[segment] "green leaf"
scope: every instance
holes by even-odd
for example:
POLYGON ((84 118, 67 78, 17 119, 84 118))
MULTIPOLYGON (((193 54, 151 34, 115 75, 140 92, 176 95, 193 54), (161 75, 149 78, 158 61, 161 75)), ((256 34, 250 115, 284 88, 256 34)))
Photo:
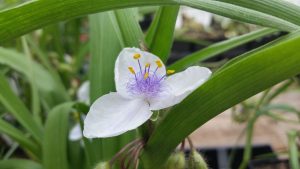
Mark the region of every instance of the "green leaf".
POLYGON ((32 61, 31 60, 30 65, 26 56, 20 53, 19 53, 12 49, 8 49, 2 48, 0 46, 0 64, 2 64, 6 65, 19 72, 25 75, 30 82, 31 80, 33 84, 35 84, 41 93, 43 97, 41 98, 45 100, 44 104, 45 103, 50 108, 58 104, 66 101, 69 100, 69 97, 61 82, 58 80, 49 72, 43 67, 36 62, 32 61), (33 71, 28 71, 28 70, 32 70, 33 71))
POLYGON ((90 75, 90 85, 91 83, 90 92, 90 99, 92 103, 100 96, 108 93, 109 91, 114 90, 114 68, 115 60, 118 54, 122 47, 118 39, 117 33, 115 32, 113 24, 110 18, 112 12, 106 12, 104 13, 96 14, 89 16, 90 32, 90 52, 91 56, 90 75))
POLYGON ((39 125, 33 118, 33 117, 29 111, 20 99, 14 94, 7 81, 4 75, 0 74, 0 101, 6 108, 18 121, 24 128, 28 130, 28 131, 35 139, 39 143, 41 143, 42 139, 42 126, 39 125))
POLYGON ((234 4, 243 7, 251 9, 277 17, 295 24, 300 25, 300 14, 299 16, 300 11, 300 7, 291 3, 287 1, 281 0, 232 0, 219 0, 217 1, 222 1, 228 3, 234 4))
POLYGON ((150 52, 160 57, 163 62, 166 62, 169 56, 173 42, 173 38, 175 25, 179 8, 179 6, 165 6, 159 8, 153 21, 152 22, 145 39, 146 42, 150 52))
MULTIPOLYGON (((90 43, 91 63, 90 80, 91 84, 90 93, 90 98, 92 102, 101 96, 115 90, 114 79, 114 69, 115 61, 122 48, 127 46, 134 47, 138 47, 141 40, 143 40, 143 34, 134 15, 135 13, 134 9, 123 9, 121 10, 113 11, 92 15, 89 17, 90 25, 90 35, 91 39, 90 43)), ((90 162, 93 165, 102 160, 111 158, 121 147, 133 138, 133 132, 117 137, 106 139, 93 139, 93 146, 97 148, 89 152, 90 162)))
POLYGON ((192 54, 185 57, 174 63, 167 68, 172 69, 178 71, 182 70, 189 66, 193 65, 210 58, 241 45, 259 38, 273 33, 278 32, 276 31, 277 30, 265 28, 267 29, 262 29, 257 31, 251 32, 247 34, 232 38, 231 39, 216 43, 210 46, 192 54))
POLYGON ((274 111, 274 110, 287 112, 294 113, 298 115, 300 115, 300 110, 298 110, 295 108, 289 105, 283 104, 268 104, 270 105, 263 106, 261 109, 262 112, 274 111))
POLYGON ((246 8, 244 8, 234 5, 217 1, 211 0, 213 1, 199 0, 183 0, 181 4, 196 8, 210 12, 237 20, 245 22, 259 25, 268 27, 275 28, 285 31, 294 31, 300 28, 296 25, 279 18, 260 12, 246 8))
POLYGON ((32 37, 28 36, 27 35, 26 39, 29 44, 31 48, 32 52, 34 52, 43 65, 44 66, 48 69, 54 71, 53 67, 51 65, 50 61, 47 57, 47 54, 41 49, 40 48, 33 39, 32 37))
POLYGON ((203 124, 225 110, 250 97, 288 78, 300 73, 300 54, 298 51, 298 45, 300 42, 300 33, 290 34, 288 39, 283 40, 268 47, 252 53, 228 66, 212 76, 209 80, 195 91, 180 104, 176 105, 166 116, 161 122, 155 130, 149 140, 142 158, 148 168, 157 168, 162 165, 167 158, 170 152, 186 137, 203 124))
POLYGON ((56 168, 63 169, 68 169, 67 145, 69 126, 69 114, 74 103, 72 102, 67 102, 53 108, 49 113, 46 123, 45 128, 44 140, 43 145, 43 168, 46 169, 52 169, 56 168))
POLYGON ((300 168, 299 159, 299 154, 298 149, 297 142, 296 140, 299 134, 297 131, 293 130, 291 131, 289 131, 287 135, 288 135, 289 155, 289 162, 291 169, 298 169, 300 168))
POLYGON ((34 30, 50 24, 88 14, 122 8, 139 6, 162 5, 185 5, 227 17, 242 21, 287 31, 293 31, 298 29, 298 26, 279 18, 249 9, 217 1, 197 0, 121 0, 100 1, 96 0, 66 0, 62 1, 32 1, 23 4, 17 7, 0 12, 0 37, 1 41, 9 40, 34 30))
POLYGON ((29 138, 24 135, 23 133, 12 125, 2 119, 0 119, 0 132, 7 135, 13 139, 15 141, 19 143, 22 148, 26 149, 32 153, 36 158, 40 158, 41 153, 38 145, 34 143, 34 141, 29 139, 29 138))
POLYGON ((42 166, 39 164, 33 161, 28 160, 16 159, 10 159, 8 160, 4 160, 0 161, 0 168, 3 169, 42 169, 42 166))
POLYGON ((272 91, 266 98, 264 102, 264 104, 268 104, 269 103, 275 98, 282 93, 287 89, 288 89, 289 86, 293 84, 294 81, 291 79, 288 80, 275 89, 274 88, 274 92, 272 89, 272 91))
POLYGON ((143 33, 141 29, 137 20, 137 18, 135 15, 137 11, 135 10, 137 9, 121 9, 110 13, 111 18, 110 19, 113 24, 114 29, 118 36, 119 42, 120 44, 121 42, 122 47, 139 47, 140 43, 144 41, 143 33))

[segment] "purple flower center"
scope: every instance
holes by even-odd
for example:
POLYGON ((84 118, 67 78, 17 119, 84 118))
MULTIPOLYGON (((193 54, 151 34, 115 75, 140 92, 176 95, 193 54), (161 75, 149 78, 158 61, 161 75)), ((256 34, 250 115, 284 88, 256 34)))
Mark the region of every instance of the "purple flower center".
POLYGON ((138 61, 140 71, 136 73, 132 67, 129 67, 129 71, 133 74, 133 77, 129 79, 129 81, 127 85, 128 92, 132 94, 132 95, 136 95, 147 99, 152 98, 159 96, 159 93, 161 93, 163 89, 163 84, 162 82, 166 76, 167 75, 161 76, 160 76, 156 74, 157 70, 163 65, 159 61, 157 61, 157 68, 153 71, 150 70, 151 67, 150 64, 146 64, 144 68, 144 70, 142 70, 140 62, 138 61))

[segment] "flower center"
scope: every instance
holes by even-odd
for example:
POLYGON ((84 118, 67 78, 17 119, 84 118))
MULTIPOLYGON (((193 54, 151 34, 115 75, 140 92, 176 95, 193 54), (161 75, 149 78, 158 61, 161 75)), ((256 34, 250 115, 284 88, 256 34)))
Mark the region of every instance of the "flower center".
MULTIPOLYGON (((137 72, 135 71, 133 67, 128 67, 129 71, 134 75, 133 77, 129 79, 129 81, 127 85, 128 92, 129 92, 134 95, 135 95, 148 99, 159 96, 159 92, 160 93, 163 91, 164 87, 163 83, 162 83, 166 76, 166 75, 160 76, 157 72, 158 69, 162 68, 163 65, 160 60, 155 61, 156 65, 155 69, 151 69, 151 63, 146 63, 145 65, 141 65, 139 58, 142 56, 139 54, 135 54, 132 58, 136 59, 139 67, 139 71, 137 72)), ((175 72, 174 70, 169 70, 168 69, 167 74, 171 74, 175 72)))

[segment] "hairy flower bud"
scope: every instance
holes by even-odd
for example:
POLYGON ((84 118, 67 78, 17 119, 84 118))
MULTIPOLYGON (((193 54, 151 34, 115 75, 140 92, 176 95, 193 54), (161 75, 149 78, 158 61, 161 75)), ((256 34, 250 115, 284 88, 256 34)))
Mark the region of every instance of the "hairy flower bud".
POLYGON ((170 156, 166 164, 165 169, 185 169, 185 165, 186 161, 185 160, 185 156, 183 152, 176 152, 170 156))
POLYGON ((205 161, 201 155, 202 154, 199 154, 196 150, 192 150, 189 157, 188 165, 188 169, 208 169, 207 165, 205 161))
POLYGON ((102 162, 98 163, 94 169, 111 169, 111 168, 108 162, 102 162))

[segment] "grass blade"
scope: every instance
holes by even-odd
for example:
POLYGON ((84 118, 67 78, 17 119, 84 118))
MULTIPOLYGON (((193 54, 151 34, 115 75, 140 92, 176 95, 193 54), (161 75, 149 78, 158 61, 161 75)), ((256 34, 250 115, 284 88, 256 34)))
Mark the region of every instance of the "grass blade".
POLYGON ((153 134, 148 141, 145 152, 143 155, 143 163, 145 163, 147 168, 157 168, 162 165, 167 158, 169 154, 181 141, 196 129, 220 113, 238 103, 286 79, 296 75, 300 72, 300 54, 298 51, 298 45, 300 42, 300 33, 290 34, 289 38, 276 43, 271 46, 249 54, 248 56, 243 58, 228 66, 212 76, 212 78, 194 92, 180 104, 174 107, 162 121, 155 130, 153 134))
POLYGON ((45 129, 45 133, 43 145, 43 168, 46 169, 51 169, 55 168, 64 169, 68 169, 67 144, 68 135, 69 127, 69 114, 74 103, 70 102, 67 102, 57 106, 51 110, 47 119, 45 129))
POLYGON ((277 17, 295 24, 300 25, 300 14, 299 16, 300 11, 300 7, 291 3, 287 1, 281 0, 250 0, 252 1, 246 0, 219 0, 217 1, 222 1, 228 3, 234 4, 243 7, 251 9, 277 17))
MULTIPOLYGON (((120 10, 96 14, 89 17, 91 30, 90 35, 91 39, 90 46, 91 44, 90 52, 92 56, 91 60, 90 83, 91 81, 90 95, 92 102, 99 97, 112 91, 115 91, 114 82, 114 66, 116 58, 123 47, 127 46, 134 47, 132 46, 138 47, 141 40, 143 40, 143 34, 134 15, 134 9, 123 9, 120 10)), ((100 160, 111 158, 121 147, 133 138, 133 133, 129 133, 118 137, 106 139, 94 139, 92 144, 99 148, 92 150, 96 152, 90 152, 91 162, 92 165, 96 163, 100 160)))
POLYGON ((23 54, 11 49, 0 48, 0 64, 2 64, 6 65, 19 72, 25 75, 29 81, 33 81, 31 82, 35 84, 43 96, 44 97, 40 97, 46 101, 42 102, 46 104, 48 109, 49 109, 58 104, 69 100, 70 99, 63 85, 57 78, 36 62, 32 61, 32 65, 29 65, 32 67, 29 67, 27 57, 23 55, 23 54), (32 71, 28 71, 29 68, 33 70, 32 71))
POLYGON ((0 36, 1 42, 15 38, 34 30, 50 24, 88 14, 122 8, 140 6, 163 5, 185 5, 196 8, 241 21, 278 29, 286 31, 293 31, 298 29, 298 26, 284 20, 264 13, 230 4, 217 1, 195 0, 125 0, 121 1, 117 0, 104 1, 90 0, 65 0, 63 1, 31 1, 11 9, 0 12, 0 36))
POLYGON ((189 66, 193 65, 210 58, 241 45, 254 40, 261 37, 277 32, 276 30, 266 28, 268 29, 263 29, 256 31, 227 40, 220 42, 219 42, 201 50, 185 57, 174 63, 167 68, 172 69, 178 71, 182 70, 189 66))
POLYGON ((298 132, 296 131, 292 131, 288 132, 289 154, 289 161, 291 169, 298 169, 300 168, 299 159, 299 155, 298 148, 296 140, 298 136, 298 132))
POLYGON ((0 161, 0 168, 3 169, 42 169, 42 166, 39 164, 33 161, 20 159, 11 159, 7 160, 4 160, 0 161))
POLYGON ((21 125, 29 131, 38 143, 42 143, 42 126, 40 126, 34 119, 33 121, 33 117, 29 111, 19 98, 14 94, 9 85, 7 82, 6 78, 1 74, 0 75, 0 101, 6 108, 18 121, 21 125))
POLYGON ((173 42, 173 38, 175 25, 179 9, 179 6, 163 6, 165 7, 160 7, 156 14, 156 15, 147 33, 145 40, 150 52, 160 57, 163 62, 166 62, 169 56, 173 42))
POLYGON ((25 149, 31 152, 36 158, 40 158, 41 153, 40 150, 39 146, 37 145, 31 140, 24 135, 21 131, 17 129, 7 122, 2 119, 0 119, 0 132, 7 135, 17 142, 25 149))
POLYGON ((281 30, 290 32, 291 31, 296 31, 300 27, 296 25, 279 18, 260 12, 246 8, 242 8, 238 6, 230 4, 217 1, 195 0, 183 0, 182 3, 184 5, 214 13, 219 15, 227 17, 244 22, 255 24, 268 27, 280 29, 281 30))

